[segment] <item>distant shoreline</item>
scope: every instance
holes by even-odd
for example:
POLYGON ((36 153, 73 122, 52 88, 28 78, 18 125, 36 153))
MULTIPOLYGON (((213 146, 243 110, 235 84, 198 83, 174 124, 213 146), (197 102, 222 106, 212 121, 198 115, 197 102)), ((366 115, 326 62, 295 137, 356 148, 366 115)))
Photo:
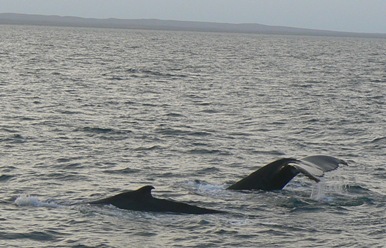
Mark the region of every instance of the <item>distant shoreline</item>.
POLYGON ((150 19, 118 19, 112 18, 106 19, 86 18, 65 16, 45 15, 17 14, 13 13, 0 13, 0 25, 28 25, 51 26, 76 27, 108 28, 129 29, 161 30, 178 31, 214 32, 263 34, 288 35, 323 36, 346 37, 382 38, 386 38, 386 34, 378 33, 358 33, 310 29, 279 26, 273 26, 249 23, 241 24, 206 22, 179 21, 150 19))

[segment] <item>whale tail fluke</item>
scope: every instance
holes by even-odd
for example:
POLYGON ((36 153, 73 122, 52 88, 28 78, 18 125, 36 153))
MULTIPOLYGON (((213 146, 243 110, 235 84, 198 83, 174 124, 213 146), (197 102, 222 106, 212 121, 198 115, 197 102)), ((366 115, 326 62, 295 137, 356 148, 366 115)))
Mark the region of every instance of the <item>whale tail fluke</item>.
POLYGON ((277 160, 266 165, 257 170, 241 180, 230 186, 228 189, 235 190, 279 190, 285 187, 286 184, 294 178, 297 174, 302 173, 314 181, 319 182, 321 177, 323 177, 324 173, 337 169, 340 164, 348 165, 345 161, 334 157, 322 155, 307 156, 301 159, 285 158, 277 160))

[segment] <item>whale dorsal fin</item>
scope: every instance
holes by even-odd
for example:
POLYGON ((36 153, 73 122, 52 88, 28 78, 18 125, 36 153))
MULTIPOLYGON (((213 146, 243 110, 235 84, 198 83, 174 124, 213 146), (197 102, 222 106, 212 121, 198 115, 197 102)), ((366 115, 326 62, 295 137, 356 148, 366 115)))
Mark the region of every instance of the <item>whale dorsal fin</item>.
POLYGON ((134 200, 147 199, 152 198, 151 191, 154 187, 150 185, 147 185, 133 191, 129 191, 118 194, 107 198, 95 201, 89 202, 92 204, 111 204, 116 205, 120 202, 127 200, 134 199, 134 200))
POLYGON ((150 185, 145 185, 147 186, 144 186, 134 191, 135 192, 140 196, 143 197, 152 197, 151 191, 155 188, 154 187, 150 185))

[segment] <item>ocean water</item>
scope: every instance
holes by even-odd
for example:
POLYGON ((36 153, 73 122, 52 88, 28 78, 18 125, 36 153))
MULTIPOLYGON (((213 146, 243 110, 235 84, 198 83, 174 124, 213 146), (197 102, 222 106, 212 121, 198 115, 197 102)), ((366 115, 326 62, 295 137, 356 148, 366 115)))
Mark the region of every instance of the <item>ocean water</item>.
POLYGON ((386 39, 284 36, 239 34, 18 26, 0 26, 0 208, 0 247, 384 247, 386 240, 386 128, 386 39), (345 160, 350 164, 328 173, 318 185, 299 175, 280 192, 235 192, 224 190, 227 186, 275 159, 286 157, 298 158, 318 154, 331 155, 345 160), (143 186, 154 185, 154 196, 229 212, 215 215, 177 215, 126 211, 109 206, 103 207, 89 206, 87 202, 143 186))

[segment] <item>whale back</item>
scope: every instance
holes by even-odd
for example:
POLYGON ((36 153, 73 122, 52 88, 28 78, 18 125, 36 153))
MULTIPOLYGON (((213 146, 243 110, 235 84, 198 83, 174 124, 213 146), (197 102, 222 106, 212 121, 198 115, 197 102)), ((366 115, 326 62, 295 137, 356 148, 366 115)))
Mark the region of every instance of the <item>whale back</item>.
POLYGON ((134 191, 129 191, 121 193, 117 195, 89 203, 93 204, 112 205, 118 208, 135 211, 156 212, 188 214, 205 214, 220 213, 223 211, 220 211, 198 207, 198 206, 191 205, 184 203, 171 200, 161 199, 156 198, 151 195, 151 190, 155 188, 152 186, 145 186, 134 191))

